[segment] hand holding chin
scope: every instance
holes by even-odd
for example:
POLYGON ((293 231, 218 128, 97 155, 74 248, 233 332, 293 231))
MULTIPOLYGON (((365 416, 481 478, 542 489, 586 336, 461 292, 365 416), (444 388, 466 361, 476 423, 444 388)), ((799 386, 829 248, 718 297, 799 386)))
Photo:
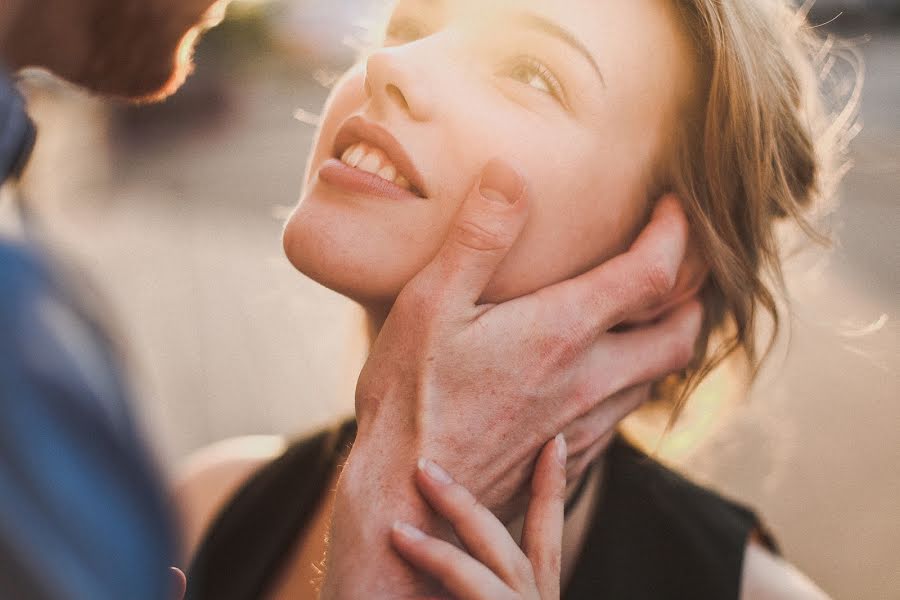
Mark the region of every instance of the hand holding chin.
POLYGON ((529 203, 523 180, 512 167, 492 160, 460 210, 450 234, 438 256, 402 291, 375 343, 357 386, 358 447, 365 448, 372 438, 382 450, 412 461, 419 452, 442 461, 474 495, 504 518, 510 517, 517 493, 523 489, 540 448, 560 430, 580 434, 572 446, 574 464, 583 468, 570 470, 570 477, 578 477, 589 462, 578 458, 597 454, 596 443, 607 439, 617 423, 647 398, 648 384, 689 364, 702 317, 698 302, 689 299, 651 323, 615 331, 628 317, 664 305, 675 291, 686 250, 689 226, 676 198, 661 199, 648 226, 629 251, 579 277, 499 305, 477 304, 485 287, 526 224, 529 203))
POLYGON ((568 482, 577 480, 610 440, 617 424, 647 398, 650 384, 690 363, 702 318, 699 302, 689 300, 650 323, 619 328, 631 316, 664 304, 674 291, 687 246, 688 224, 676 198, 661 199, 648 226, 627 252, 576 278, 501 304, 478 304, 486 286, 523 229, 529 213, 525 183, 514 168, 492 160, 462 206, 443 248, 428 266, 403 289, 384 324, 360 376, 356 394, 358 434, 338 486, 323 598, 353 597, 351 581, 379 581, 380 589, 366 589, 369 597, 423 596, 432 591, 391 556, 386 542, 394 520, 416 520, 433 536, 450 537, 445 524, 426 515, 432 514, 412 483, 417 459, 423 455, 439 463, 485 507, 503 521, 520 514, 528 482, 541 449, 561 431, 569 443, 568 482))

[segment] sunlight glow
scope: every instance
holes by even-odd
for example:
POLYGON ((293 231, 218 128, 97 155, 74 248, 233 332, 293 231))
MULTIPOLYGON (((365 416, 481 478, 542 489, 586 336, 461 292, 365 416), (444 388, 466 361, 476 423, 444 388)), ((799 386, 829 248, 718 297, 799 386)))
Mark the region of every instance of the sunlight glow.
POLYGON ((748 387, 747 373, 732 359, 726 362, 708 376, 688 400, 679 418, 673 427, 667 432, 670 406, 666 403, 648 405, 627 419, 623 425, 623 430, 633 442, 656 459, 671 465, 680 465, 702 447, 703 443, 733 415, 735 407, 745 398, 748 387))

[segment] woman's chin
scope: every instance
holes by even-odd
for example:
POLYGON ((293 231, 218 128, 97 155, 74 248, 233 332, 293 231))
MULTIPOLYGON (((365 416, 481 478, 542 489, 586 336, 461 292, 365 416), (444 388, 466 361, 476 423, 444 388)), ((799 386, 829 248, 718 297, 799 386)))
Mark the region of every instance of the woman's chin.
POLYGON ((288 223, 283 234, 283 246, 285 254, 291 264, 300 272, 321 285, 365 306, 382 306, 391 304, 408 280, 399 268, 390 268, 390 261, 380 260, 372 249, 346 238, 357 237, 351 232, 330 229, 326 226, 299 217, 295 214, 288 223))

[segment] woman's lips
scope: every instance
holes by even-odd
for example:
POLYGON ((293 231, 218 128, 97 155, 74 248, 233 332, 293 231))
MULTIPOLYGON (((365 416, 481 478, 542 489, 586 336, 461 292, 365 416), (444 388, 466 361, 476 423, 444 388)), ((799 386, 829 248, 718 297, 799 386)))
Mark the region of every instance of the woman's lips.
POLYGON ((319 170, 318 176, 321 181, 332 186, 348 192, 400 201, 421 200, 422 198, 411 191, 402 188, 376 175, 350 166, 338 159, 332 158, 326 161, 319 170))
POLYGON ((380 125, 361 116, 357 115, 347 119, 337 132, 333 150, 332 158, 340 159, 349 148, 360 143, 364 144, 369 150, 376 150, 395 168, 397 173, 403 176, 414 190, 418 193, 418 197, 428 197, 428 192, 425 183, 414 162, 404 147, 394 136, 390 131, 380 125))

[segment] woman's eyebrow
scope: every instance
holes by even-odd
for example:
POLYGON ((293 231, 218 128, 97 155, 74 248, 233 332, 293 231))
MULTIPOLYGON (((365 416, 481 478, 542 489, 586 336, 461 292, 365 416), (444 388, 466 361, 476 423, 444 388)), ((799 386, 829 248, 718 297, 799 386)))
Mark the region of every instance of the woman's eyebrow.
POLYGON ((601 81, 604 87, 606 87, 605 79, 595 58, 582 42, 572 33, 558 24, 547 18, 539 14, 530 12, 521 12, 516 13, 515 20, 527 27, 538 30, 562 41, 583 55, 593 67, 601 81))

